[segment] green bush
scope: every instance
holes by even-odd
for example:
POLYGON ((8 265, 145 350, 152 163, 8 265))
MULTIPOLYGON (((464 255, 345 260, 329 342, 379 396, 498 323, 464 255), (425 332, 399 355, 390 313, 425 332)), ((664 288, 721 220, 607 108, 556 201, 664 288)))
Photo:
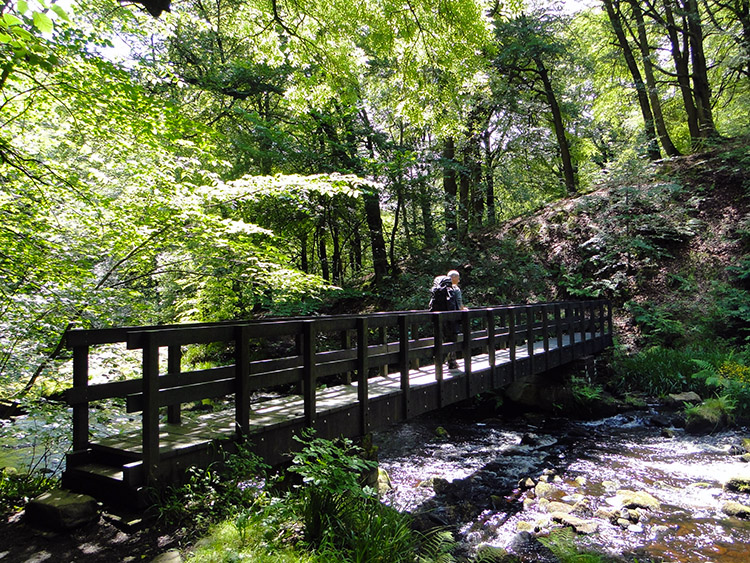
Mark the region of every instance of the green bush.
POLYGON ((34 470, 25 472, 17 472, 8 468, 0 469, 0 514, 16 512, 25 506, 29 500, 52 488, 57 484, 57 480, 43 472, 34 470))

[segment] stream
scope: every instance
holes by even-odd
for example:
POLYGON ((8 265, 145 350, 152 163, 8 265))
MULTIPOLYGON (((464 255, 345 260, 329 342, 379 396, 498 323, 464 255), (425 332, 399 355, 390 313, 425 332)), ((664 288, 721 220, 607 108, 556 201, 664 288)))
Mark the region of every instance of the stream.
POLYGON ((438 524, 454 531, 463 556, 472 557, 482 545, 502 548, 521 557, 523 561, 545 561, 544 549, 534 537, 559 527, 560 510, 575 507, 572 513, 584 521, 583 532, 577 536, 586 546, 626 561, 744 563, 750 561, 750 520, 724 514, 723 507, 728 500, 750 505, 750 494, 726 491, 722 485, 733 476, 750 477, 750 464, 741 461, 741 439, 750 435, 745 427, 706 436, 692 436, 677 428, 666 429, 654 422, 666 418, 650 409, 587 422, 549 418, 502 420, 495 418, 477 420, 454 410, 400 424, 373 437, 379 449, 379 464, 389 475, 392 488, 384 494, 384 503, 413 514, 425 529, 438 524), (620 507, 623 490, 649 494, 655 506, 628 509, 620 507))

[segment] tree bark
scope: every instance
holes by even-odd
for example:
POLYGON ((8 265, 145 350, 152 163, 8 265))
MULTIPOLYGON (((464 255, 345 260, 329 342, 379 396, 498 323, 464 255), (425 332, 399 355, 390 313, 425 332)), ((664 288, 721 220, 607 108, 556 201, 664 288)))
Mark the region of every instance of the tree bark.
POLYGON ((703 31, 700 13, 697 0, 685 0, 685 7, 687 18, 687 25, 693 74, 693 90, 701 138, 709 139, 717 135, 712 113, 710 84, 708 79, 707 66, 703 42, 703 31))
POLYGON ((624 32, 619 7, 619 0, 603 0, 607 13, 625 60, 634 82, 638 101, 644 121, 647 138, 647 152, 651 160, 658 160, 661 156, 656 139, 653 114, 649 102, 648 93, 636 61, 624 32))
POLYGON ((663 0, 664 13, 668 35, 670 39, 671 51, 683 103, 685 110, 692 145, 695 149, 700 143, 700 129, 690 81, 690 76, 687 39, 684 29, 678 26, 674 17, 673 0, 663 0), (686 43, 681 47, 681 38, 686 43))
POLYGON ((673 143, 666 126, 664 119, 660 100, 656 84, 651 56, 651 49, 648 40, 643 13, 640 6, 640 0, 629 0, 637 26, 638 33, 638 37, 634 38, 641 52, 642 61, 648 90, 648 95, 653 114, 655 125, 662 147, 667 155, 671 157, 676 156, 680 156, 680 152, 673 143))
POLYGON ((543 84, 545 93, 552 115, 555 134, 560 148, 563 171, 563 177, 566 190, 569 196, 577 193, 577 185, 575 169, 572 159, 560 108, 547 70, 540 58, 536 56, 535 61, 538 72, 543 84))
POLYGON ((458 190, 455 155, 455 143, 454 138, 450 137, 444 141, 443 155, 443 182, 445 213, 445 218, 446 234, 449 238, 457 235, 458 228, 456 203, 458 190))

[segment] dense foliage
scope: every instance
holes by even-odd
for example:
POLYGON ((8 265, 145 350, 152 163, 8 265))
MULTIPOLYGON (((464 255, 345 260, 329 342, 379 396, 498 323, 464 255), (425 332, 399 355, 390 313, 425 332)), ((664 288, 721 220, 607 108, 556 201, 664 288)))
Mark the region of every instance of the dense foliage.
MULTIPOLYGON (((442 247, 454 263, 468 262, 471 236, 487 227, 564 196, 588 190, 597 181, 646 158, 690 153, 723 136, 743 135, 748 113, 747 11, 742 3, 671 0, 649 3, 615 0, 578 12, 515 2, 441 1, 296 2, 248 0, 174 3, 170 12, 101 0, 83 5, 21 0, 0 7, 0 176, 2 215, 0 270, 0 370, 4 398, 29 391, 64 352, 62 336, 67 327, 234 319, 261 314, 305 314, 316 311, 337 286, 388 297, 389 281, 398 280, 408 259, 442 247)), ((618 267, 586 290, 584 261, 556 273, 571 294, 604 294, 622 283, 618 267)), ((659 249, 640 238, 639 203, 622 192, 633 227, 605 234, 615 243, 658 260, 659 249)), ((718 299, 743 327, 747 319, 736 290, 716 288, 718 299)), ((651 314, 658 331, 675 331, 668 315, 636 307, 632 313, 642 319, 651 314)), ((685 237, 692 227, 675 217, 673 237, 685 237)), ((737 279, 746 280, 746 261, 734 266, 737 279)), ((509 286, 483 298, 511 297, 509 286)), ((585 259, 592 266, 606 259, 595 253, 585 259)))

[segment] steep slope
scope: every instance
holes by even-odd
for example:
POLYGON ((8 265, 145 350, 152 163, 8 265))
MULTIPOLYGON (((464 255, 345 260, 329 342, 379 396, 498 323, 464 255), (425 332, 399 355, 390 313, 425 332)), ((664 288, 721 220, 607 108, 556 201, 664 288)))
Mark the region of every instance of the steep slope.
POLYGON ((423 308, 423 288, 435 273, 452 266, 460 268, 467 301, 474 306, 511 302, 526 302, 602 296, 612 299, 616 308, 616 322, 621 342, 630 347, 656 343, 671 345, 718 336, 742 341, 750 335, 750 151, 746 139, 733 141, 691 156, 664 161, 613 177, 590 193, 549 204, 535 213, 473 235, 467 247, 449 255, 437 253, 422 262, 409 261, 391 293, 397 297, 388 305, 398 308, 423 308))

